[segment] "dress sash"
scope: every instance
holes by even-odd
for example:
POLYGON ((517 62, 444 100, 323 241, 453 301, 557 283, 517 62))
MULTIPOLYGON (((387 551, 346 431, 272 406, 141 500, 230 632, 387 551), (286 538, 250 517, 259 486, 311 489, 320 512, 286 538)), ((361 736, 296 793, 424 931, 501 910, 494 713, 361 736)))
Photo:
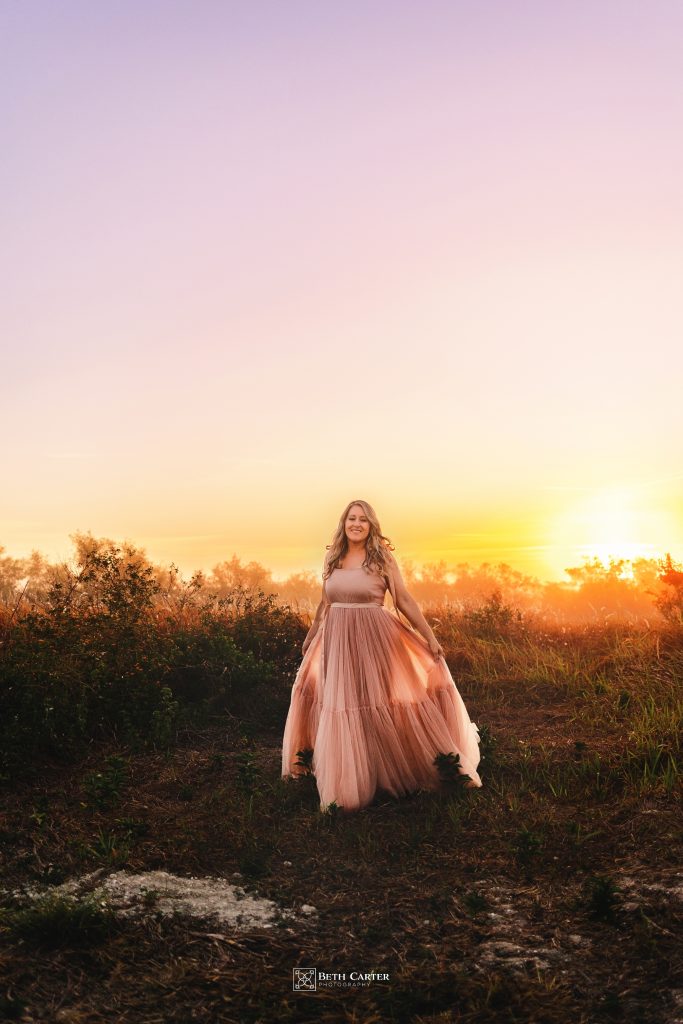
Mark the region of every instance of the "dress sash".
POLYGON ((346 607, 375 607, 380 608, 384 607, 374 602, 353 602, 333 601, 328 604, 333 607, 337 606, 346 607))

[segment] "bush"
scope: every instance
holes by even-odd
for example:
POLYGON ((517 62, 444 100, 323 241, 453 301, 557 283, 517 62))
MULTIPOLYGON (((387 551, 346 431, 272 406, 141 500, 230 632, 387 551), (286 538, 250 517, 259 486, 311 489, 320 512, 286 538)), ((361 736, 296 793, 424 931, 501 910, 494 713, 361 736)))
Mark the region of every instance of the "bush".
POLYGON ((523 631, 525 627, 524 618, 522 612, 503 602, 502 595, 500 589, 495 589, 485 604, 479 608, 466 610, 462 616, 462 622, 465 627, 469 626, 472 632, 486 638, 499 638, 523 631))
POLYGON ((669 590, 656 596, 653 602, 667 621, 677 626, 683 625, 683 566, 673 561, 669 553, 664 559, 659 561, 659 579, 668 586, 669 590))
POLYGON ((83 755, 93 742, 112 738, 136 745, 167 747, 174 739, 180 719, 227 711, 267 724, 281 719, 288 690, 281 685, 298 665, 305 628, 296 614, 275 605, 272 596, 246 594, 240 590, 223 598, 205 594, 196 577, 174 606, 163 608, 156 599, 160 588, 148 569, 118 549, 86 552, 76 572, 69 571, 50 585, 41 607, 33 606, 14 622, 6 616, 0 647, 0 770, 6 778, 27 769, 34 760, 47 757, 70 761, 83 755))

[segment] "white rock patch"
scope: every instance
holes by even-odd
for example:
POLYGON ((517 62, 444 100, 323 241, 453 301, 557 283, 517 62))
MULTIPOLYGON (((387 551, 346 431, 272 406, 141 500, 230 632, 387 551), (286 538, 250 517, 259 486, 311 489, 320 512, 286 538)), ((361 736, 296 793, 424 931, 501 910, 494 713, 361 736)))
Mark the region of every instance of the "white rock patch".
MULTIPOLYGON (((281 921, 296 921, 298 916, 294 909, 281 907, 272 900, 248 894, 242 886, 229 883, 221 877, 182 877, 163 871, 151 871, 132 875, 122 870, 105 876, 104 870, 100 869, 79 879, 74 879, 57 886, 25 886, 11 894, 16 898, 27 897, 32 900, 48 894, 78 898, 90 893, 94 899, 100 898, 121 916, 128 917, 148 913, 160 912, 164 916, 180 913, 197 918, 216 917, 220 923, 243 929, 262 927, 268 928, 281 921)), ((309 918, 318 911, 306 903, 301 909, 303 916, 309 918)))
MULTIPOLYGON (((519 907, 519 892, 505 884, 505 879, 479 880, 476 888, 487 897, 488 906, 481 915, 489 920, 493 934, 479 945, 474 969, 480 971, 490 970, 491 966, 502 966, 518 971, 524 971, 530 966, 540 969, 555 968, 574 960, 576 955, 591 950, 592 940, 580 934, 546 926, 541 922, 532 923, 519 907)), ((635 910, 654 893, 661 893, 673 900, 683 899, 682 875, 679 871, 670 879, 671 885, 660 882, 647 883, 627 875, 615 877, 616 888, 629 898, 620 905, 625 910, 635 910)), ((467 909, 455 900, 454 904, 457 912, 464 918, 467 909)), ((568 974, 568 967, 560 972, 568 974)), ((670 1020, 667 1024, 679 1024, 670 1020)))
MULTIPOLYGON (((659 892, 664 893, 673 899, 683 901, 683 881, 679 881, 669 886, 659 883, 648 883, 638 879, 624 875, 619 877, 617 885, 627 891, 629 895, 633 895, 633 889, 636 893, 649 892, 659 892)), ((677 873, 677 877, 681 877, 681 873, 677 873)))

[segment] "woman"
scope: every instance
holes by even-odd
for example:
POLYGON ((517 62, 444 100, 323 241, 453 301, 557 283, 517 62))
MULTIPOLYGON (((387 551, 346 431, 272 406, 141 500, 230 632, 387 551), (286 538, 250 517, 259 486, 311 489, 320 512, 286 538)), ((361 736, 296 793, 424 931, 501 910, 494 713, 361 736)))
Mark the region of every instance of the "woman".
POLYGON ((358 499, 346 506, 327 552, 323 572, 322 598, 303 645, 303 658, 295 679, 283 738, 282 778, 299 775, 306 770, 298 757, 300 751, 313 750, 311 767, 316 779, 322 812, 333 802, 346 811, 355 811, 370 804, 380 789, 397 798, 420 789, 437 790, 441 780, 434 759, 438 753, 459 755, 459 768, 470 788, 483 786, 476 770, 480 760, 478 728, 471 720, 443 657, 443 651, 413 597, 407 591, 392 550, 393 544, 382 534, 376 514, 368 502, 358 499), (396 614, 383 606, 386 589, 390 589, 396 614), (402 611, 411 625, 400 620, 402 611))

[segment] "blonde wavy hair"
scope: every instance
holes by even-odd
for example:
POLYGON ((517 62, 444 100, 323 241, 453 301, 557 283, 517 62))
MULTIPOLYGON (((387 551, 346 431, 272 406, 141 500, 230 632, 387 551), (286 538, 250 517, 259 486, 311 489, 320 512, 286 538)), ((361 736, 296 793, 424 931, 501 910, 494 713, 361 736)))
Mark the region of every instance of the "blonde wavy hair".
POLYGON ((345 529, 345 522, 351 508, 356 505, 362 508, 368 520, 370 528, 366 543, 366 557, 362 566, 366 572, 376 572, 388 579, 393 557, 389 552, 394 550, 394 546, 388 537, 383 535, 376 512, 368 502, 362 499, 356 499, 349 502, 341 515, 330 544, 326 546, 326 553, 323 570, 323 580, 327 579, 347 554, 349 547, 345 529))

